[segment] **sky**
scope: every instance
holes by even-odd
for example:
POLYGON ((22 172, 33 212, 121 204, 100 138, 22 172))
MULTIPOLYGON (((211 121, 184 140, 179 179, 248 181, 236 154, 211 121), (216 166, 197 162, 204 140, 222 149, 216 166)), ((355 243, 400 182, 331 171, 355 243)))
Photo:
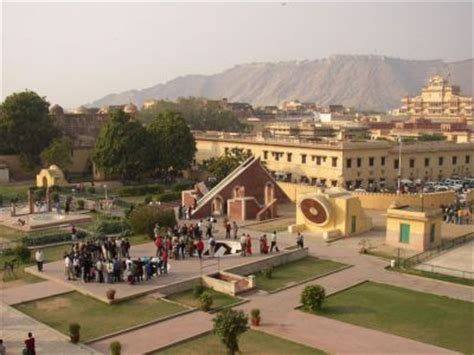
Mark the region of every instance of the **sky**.
POLYGON ((2 7, 2 99, 13 92, 29 89, 66 108, 73 108, 92 101, 110 93, 149 87, 188 74, 214 74, 239 64, 254 62, 272 62, 292 60, 310 60, 327 57, 334 54, 375 54, 408 59, 442 59, 448 61, 457 61, 473 57, 473 6, 472 2, 372 3, 341 2, 335 3, 244 3, 37 3, 4 3, 2 7))

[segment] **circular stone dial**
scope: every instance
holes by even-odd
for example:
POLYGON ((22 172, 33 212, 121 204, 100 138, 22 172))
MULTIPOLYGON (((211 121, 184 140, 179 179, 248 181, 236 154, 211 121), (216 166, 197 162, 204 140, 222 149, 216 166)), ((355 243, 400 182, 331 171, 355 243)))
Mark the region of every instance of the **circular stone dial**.
POLYGON ((316 200, 311 198, 301 200, 300 207, 303 214, 308 220, 316 224, 325 224, 328 220, 328 212, 324 206, 320 202, 316 200))

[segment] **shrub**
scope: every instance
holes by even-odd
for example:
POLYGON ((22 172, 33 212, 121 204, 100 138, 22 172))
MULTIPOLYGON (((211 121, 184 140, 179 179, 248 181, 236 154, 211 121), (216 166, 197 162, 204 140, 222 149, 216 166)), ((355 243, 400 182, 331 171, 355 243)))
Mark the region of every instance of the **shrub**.
POLYGON ((199 298, 201 294, 205 291, 205 287, 201 284, 200 284, 193 286, 193 297, 195 298, 199 298))
POLYGON ((228 351, 232 355, 239 351, 238 339, 240 335, 246 332, 249 328, 247 324, 248 320, 247 316, 241 311, 237 311, 232 309, 227 309, 217 315, 213 320, 214 324, 214 332, 220 339, 223 344, 227 347, 228 351))
POLYGON ((193 188, 194 186, 194 182, 190 181, 181 181, 183 182, 178 182, 173 185, 172 187, 172 191, 176 192, 180 192, 184 190, 188 190, 193 188))
MULTIPOLYGON (((58 233, 46 235, 36 236, 34 234, 26 236, 22 240, 23 246, 39 246, 48 244, 64 242, 71 241, 71 234, 68 232, 62 232, 58 233)), ((85 231, 79 230, 76 234, 77 239, 84 239, 89 235, 85 231)))
POLYGON ((262 270, 262 273, 265 278, 271 279, 273 276, 273 267, 269 266, 271 267, 266 268, 262 270))
POLYGON ((181 198, 181 192, 167 192, 160 194, 157 199, 158 201, 163 202, 170 202, 178 200, 182 199, 181 198))
POLYGON ((0 195, 0 206, 4 205, 3 204, 3 197, 4 196, 0 195))
POLYGON ((102 220, 99 224, 96 229, 97 232, 101 234, 118 234, 120 233, 129 234, 130 230, 130 227, 126 221, 106 220, 102 220))
POLYGON ((325 290, 323 286, 317 285, 307 285, 304 289, 301 295, 301 302, 303 305, 303 307, 314 312, 321 309, 325 296, 325 290))
POLYGON ((24 245, 20 245, 16 247, 15 247, 13 251, 15 256, 22 262, 25 263, 30 261, 31 257, 31 253, 29 249, 25 246, 24 245))
POLYGON ((208 311, 210 310, 213 303, 213 298, 211 293, 207 291, 205 291, 199 296, 200 308, 200 309, 204 311, 208 311))
POLYGON ((85 205, 85 201, 81 199, 77 200, 77 205, 79 210, 83 210, 85 205))
POLYGON ((164 188, 163 186, 158 184, 157 184, 152 185, 130 186, 120 188, 117 192, 119 197, 124 197, 137 196, 149 194, 159 194, 164 192, 164 188))
POLYGON ((71 336, 76 336, 80 334, 80 328, 81 328, 79 324, 77 323, 70 323, 69 326, 69 332, 71 336))
POLYGON ((147 195, 146 197, 145 195, 144 203, 146 204, 150 204, 150 201, 151 203, 153 199, 152 195, 147 195))
POLYGON ((45 199, 45 193, 44 189, 35 189, 33 193, 33 197, 35 201, 41 201, 45 199))
POLYGON ((121 343, 117 341, 115 341, 111 343, 110 346, 111 355, 120 355, 121 353, 121 343))
POLYGON ((260 318, 260 310, 258 309, 252 309, 250 313, 251 313, 251 317, 257 319, 255 318, 260 318))
POLYGON ((92 194, 91 195, 96 193, 96 188, 92 186, 91 186, 87 188, 86 191, 88 194, 92 194))
POLYGON ((52 196, 51 199, 52 197, 52 202, 55 203, 59 202, 60 200, 60 194, 57 192, 53 192, 52 196))
POLYGON ((116 292, 116 290, 114 289, 110 289, 106 291, 106 295, 107 299, 112 300, 114 300, 116 292))
POLYGON ((157 223, 162 227, 172 227, 176 225, 176 221, 175 214, 173 209, 166 209, 160 206, 144 205, 146 206, 140 206, 134 209, 129 215, 128 221, 134 233, 139 234, 148 234, 153 239, 153 226, 157 223))

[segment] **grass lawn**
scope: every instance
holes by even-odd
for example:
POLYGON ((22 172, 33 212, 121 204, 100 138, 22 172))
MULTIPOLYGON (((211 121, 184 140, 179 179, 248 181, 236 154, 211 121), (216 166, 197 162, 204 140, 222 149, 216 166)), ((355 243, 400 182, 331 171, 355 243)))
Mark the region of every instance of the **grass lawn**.
POLYGON ((28 183, 16 184, 6 184, 0 185, 0 195, 3 199, 3 205, 9 205, 11 199, 18 198, 23 201, 27 200, 28 187, 36 185, 34 182, 26 182, 28 183))
MULTIPOLYGON (((317 349, 312 348, 258 331, 253 330, 249 330, 240 337, 239 346, 242 354, 324 354, 324 352, 317 349)), ((163 350, 151 353, 151 355, 158 355, 191 354, 195 355, 216 354, 227 354, 226 349, 217 336, 213 334, 207 334, 194 339, 163 350)))
POLYGON ((21 304, 14 306, 20 311, 54 328, 67 335, 69 334, 68 325, 73 322, 81 324, 81 341, 85 341, 154 320, 162 318, 185 310, 186 309, 174 304, 148 296, 141 297, 111 305, 102 302, 75 292, 21 304))
MULTIPOLYGON (((209 288, 206 288, 206 291, 210 292, 213 298, 213 302, 211 310, 222 307, 234 304, 241 301, 239 298, 219 292, 209 288)), ((190 307, 199 308, 200 306, 199 299, 193 298, 193 289, 189 290, 167 296, 167 299, 186 305, 190 307)))
POLYGON ((322 310, 317 314, 360 326, 378 330, 457 351, 470 354, 474 353, 473 340, 473 321, 474 303, 467 302, 379 283, 368 282, 328 297, 325 302, 322 310))
POLYGON ((24 237, 26 236, 26 233, 21 231, 16 230, 2 225, 0 225, 0 238, 6 239, 13 242, 18 241, 19 241, 24 237))
POLYGON ((392 271, 396 271, 423 277, 435 279, 469 286, 474 286, 474 279, 465 279, 458 277, 447 275, 420 270, 415 269, 411 268, 397 268, 393 269, 389 268, 388 270, 392 271))
POLYGON ((273 270, 272 278, 265 277, 262 272, 256 274, 256 282, 257 288, 267 291, 271 291, 314 277, 336 270, 345 266, 345 264, 340 263, 329 260, 320 259, 308 256, 302 259, 279 266, 275 267, 273 270))
MULTIPOLYGON (((16 264, 14 271, 16 278, 8 276, 4 276, 3 270, 5 261, 6 263, 16 258, 14 255, 0 255, 0 289, 8 288, 17 286, 22 284, 39 282, 44 280, 40 278, 25 272, 24 268, 35 264, 32 262, 16 264)), ((45 262, 49 262, 59 260, 63 258, 64 252, 70 250, 70 245, 62 245, 60 246, 56 246, 43 249, 45 256, 45 262)), ((32 254, 33 257, 33 251, 32 254)))

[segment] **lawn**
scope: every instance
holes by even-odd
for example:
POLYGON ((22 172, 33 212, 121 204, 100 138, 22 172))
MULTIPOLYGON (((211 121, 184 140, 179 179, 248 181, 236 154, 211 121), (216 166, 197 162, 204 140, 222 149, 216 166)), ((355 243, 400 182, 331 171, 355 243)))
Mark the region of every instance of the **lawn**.
POLYGON ((473 320, 474 304, 472 303, 440 296, 429 294, 389 285, 371 282, 367 282, 360 285, 329 297, 325 301, 323 308, 318 314, 356 325, 382 331, 464 353, 472 354, 474 350, 472 337, 473 331, 473 320))
MULTIPOLYGON (((212 296, 213 300, 211 311, 218 308, 231 305, 241 301, 239 298, 216 291, 212 289, 206 289, 206 291, 210 292, 212 296)), ((189 290, 174 294, 167 297, 169 300, 195 308, 199 308, 200 305, 199 300, 193 297, 193 290, 189 290)))
MULTIPOLYGON (((253 330, 249 330, 241 336, 239 342, 240 354, 316 354, 325 354, 323 351, 293 342, 258 331, 253 330)), ((153 352, 149 355, 164 355, 187 354, 197 355, 218 354, 227 354, 226 349, 220 341, 218 337, 210 333, 160 351, 153 352)))
POLYGON ((288 226, 295 223, 295 218, 279 218, 279 219, 272 221, 268 222, 264 222, 248 226, 249 229, 265 233, 273 233, 274 231, 279 232, 283 232, 288 230, 288 226))
POLYGON ((73 322, 81 324, 81 341, 85 341, 134 326, 162 318, 186 310, 182 307, 150 296, 145 296, 111 305, 80 294, 76 292, 66 294, 14 306, 20 311, 56 329, 65 334, 69 334, 68 325, 73 322))
POLYGON ((15 184, 6 184, 0 185, 0 195, 3 199, 3 205, 9 205, 11 199, 18 198, 23 201, 27 200, 28 187, 36 185, 34 182, 27 182, 29 183, 15 184))
POLYGON ((16 230, 2 225, 0 225, 0 238, 7 239, 8 241, 15 242, 20 240, 27 235, 25 234, 27 233, 20 231, 16 230))
POLYGON ((314 278, 332 271, 337 270, 347 265, 329 260, 320 259, 308 256, 302 259, 278 266, 273 269, 272 277, 268 278, 261 272, 256 274, 256 282, 257 288, 267 291, 271 291, 303 281, 307 279, 314 278))

